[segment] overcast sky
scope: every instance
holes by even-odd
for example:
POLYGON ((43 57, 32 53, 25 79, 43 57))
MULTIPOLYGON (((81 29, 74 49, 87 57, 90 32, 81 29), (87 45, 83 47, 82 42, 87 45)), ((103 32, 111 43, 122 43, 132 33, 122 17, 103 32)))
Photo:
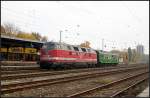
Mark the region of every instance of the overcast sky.
POLYGON ((104 44, 107 46, 103 49, 107 51, 114 49, 118 49, 121 50, 128 47, 134 48, 138 44, 144 45, 146 55, 149 53, 149 1, 1 1, 1 18, 2 24, 8 22, 13 23, 22 30, 29 32, 33 31, 38 32, 42 35, 48 36, 49 41, 59 41, 59 33, 62 29, 62 41, 71 44, 79 44, 85 41, 90 41, 92 47, 96 49, 102 49, 102 39, 104 39, 104 44))

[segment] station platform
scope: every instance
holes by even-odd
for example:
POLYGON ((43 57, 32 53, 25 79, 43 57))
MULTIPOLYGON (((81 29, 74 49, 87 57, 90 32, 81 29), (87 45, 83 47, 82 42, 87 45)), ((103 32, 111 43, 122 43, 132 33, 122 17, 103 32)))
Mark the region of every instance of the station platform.
POLYGON ((138 97, 149 97, 149 85, 144 91, 137 96, 138 97))
POLYGON ((36 67, 39 66, 36 61, 1 61, 1 67, 5 67, 3 68, 8 67, 6 68, 11 67, 16 67, 19 68, 20 65, 20 67, 23 66, 25 67, 26 66, 30 66, 28 67, 33 66, 33 67, 36 66, 36 67), (17 66, 18 66, 19 67, 17 67, 17 66))
POLYGON ((33 64, 37 62, 35 61, 1 61, 1 63, 33 63, 33 64))

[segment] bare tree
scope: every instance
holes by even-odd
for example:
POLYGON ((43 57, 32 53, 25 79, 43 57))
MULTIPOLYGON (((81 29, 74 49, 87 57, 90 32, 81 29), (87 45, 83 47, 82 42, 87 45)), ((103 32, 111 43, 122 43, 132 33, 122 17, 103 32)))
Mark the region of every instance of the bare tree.
POLYGON ((40 41, 42 38, 42 36, 37 32, 32 32, 32 34, 36 39, 36 40, 40 41))
POLYGON ((1 34, 4 35, 6 34, 5 29, 3 25, 1 25, 1 34))
POLYGON ((41 41, 46 42, 48 41, 48 38, 45 36, 43 36, 41 40, 41 41))
POLYGON ((6 34, 9 36, 15 36, 17 32, 21 31, 19 29, 19 28, 14 25, 15 24, 9 23, 4 23, 4 26, 3 24, 6 34))

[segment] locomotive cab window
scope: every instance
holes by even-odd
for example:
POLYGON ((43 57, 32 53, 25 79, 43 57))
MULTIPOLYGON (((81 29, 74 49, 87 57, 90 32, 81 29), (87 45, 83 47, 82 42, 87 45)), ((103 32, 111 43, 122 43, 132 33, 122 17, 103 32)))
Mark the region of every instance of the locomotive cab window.
POLYGON ((50 44, 49 46, 48 44, 48 49, 51 50, 51 49, 55 49, 55 44, 50 44))
POLYGON ((43 46, 46 47, 46 49, 51 50, 56 48, 56 44, 52 44, 48 43, 43 46))

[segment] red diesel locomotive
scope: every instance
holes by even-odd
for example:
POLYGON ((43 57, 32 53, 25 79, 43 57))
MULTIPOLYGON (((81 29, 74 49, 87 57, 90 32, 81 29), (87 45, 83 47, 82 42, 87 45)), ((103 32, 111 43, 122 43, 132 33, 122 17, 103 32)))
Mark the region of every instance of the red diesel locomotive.
POLYGON ((40 51, 40 67, 43 68, 63 68, 67 67, 71 68, 78 67, 93 67, 93 65, 96 65, 97 61, 97 55, 95 51, 91 48, 87 48, 73 45, 66 44, 64 43, 52 42, 48 42, 44 44, 40 51))

